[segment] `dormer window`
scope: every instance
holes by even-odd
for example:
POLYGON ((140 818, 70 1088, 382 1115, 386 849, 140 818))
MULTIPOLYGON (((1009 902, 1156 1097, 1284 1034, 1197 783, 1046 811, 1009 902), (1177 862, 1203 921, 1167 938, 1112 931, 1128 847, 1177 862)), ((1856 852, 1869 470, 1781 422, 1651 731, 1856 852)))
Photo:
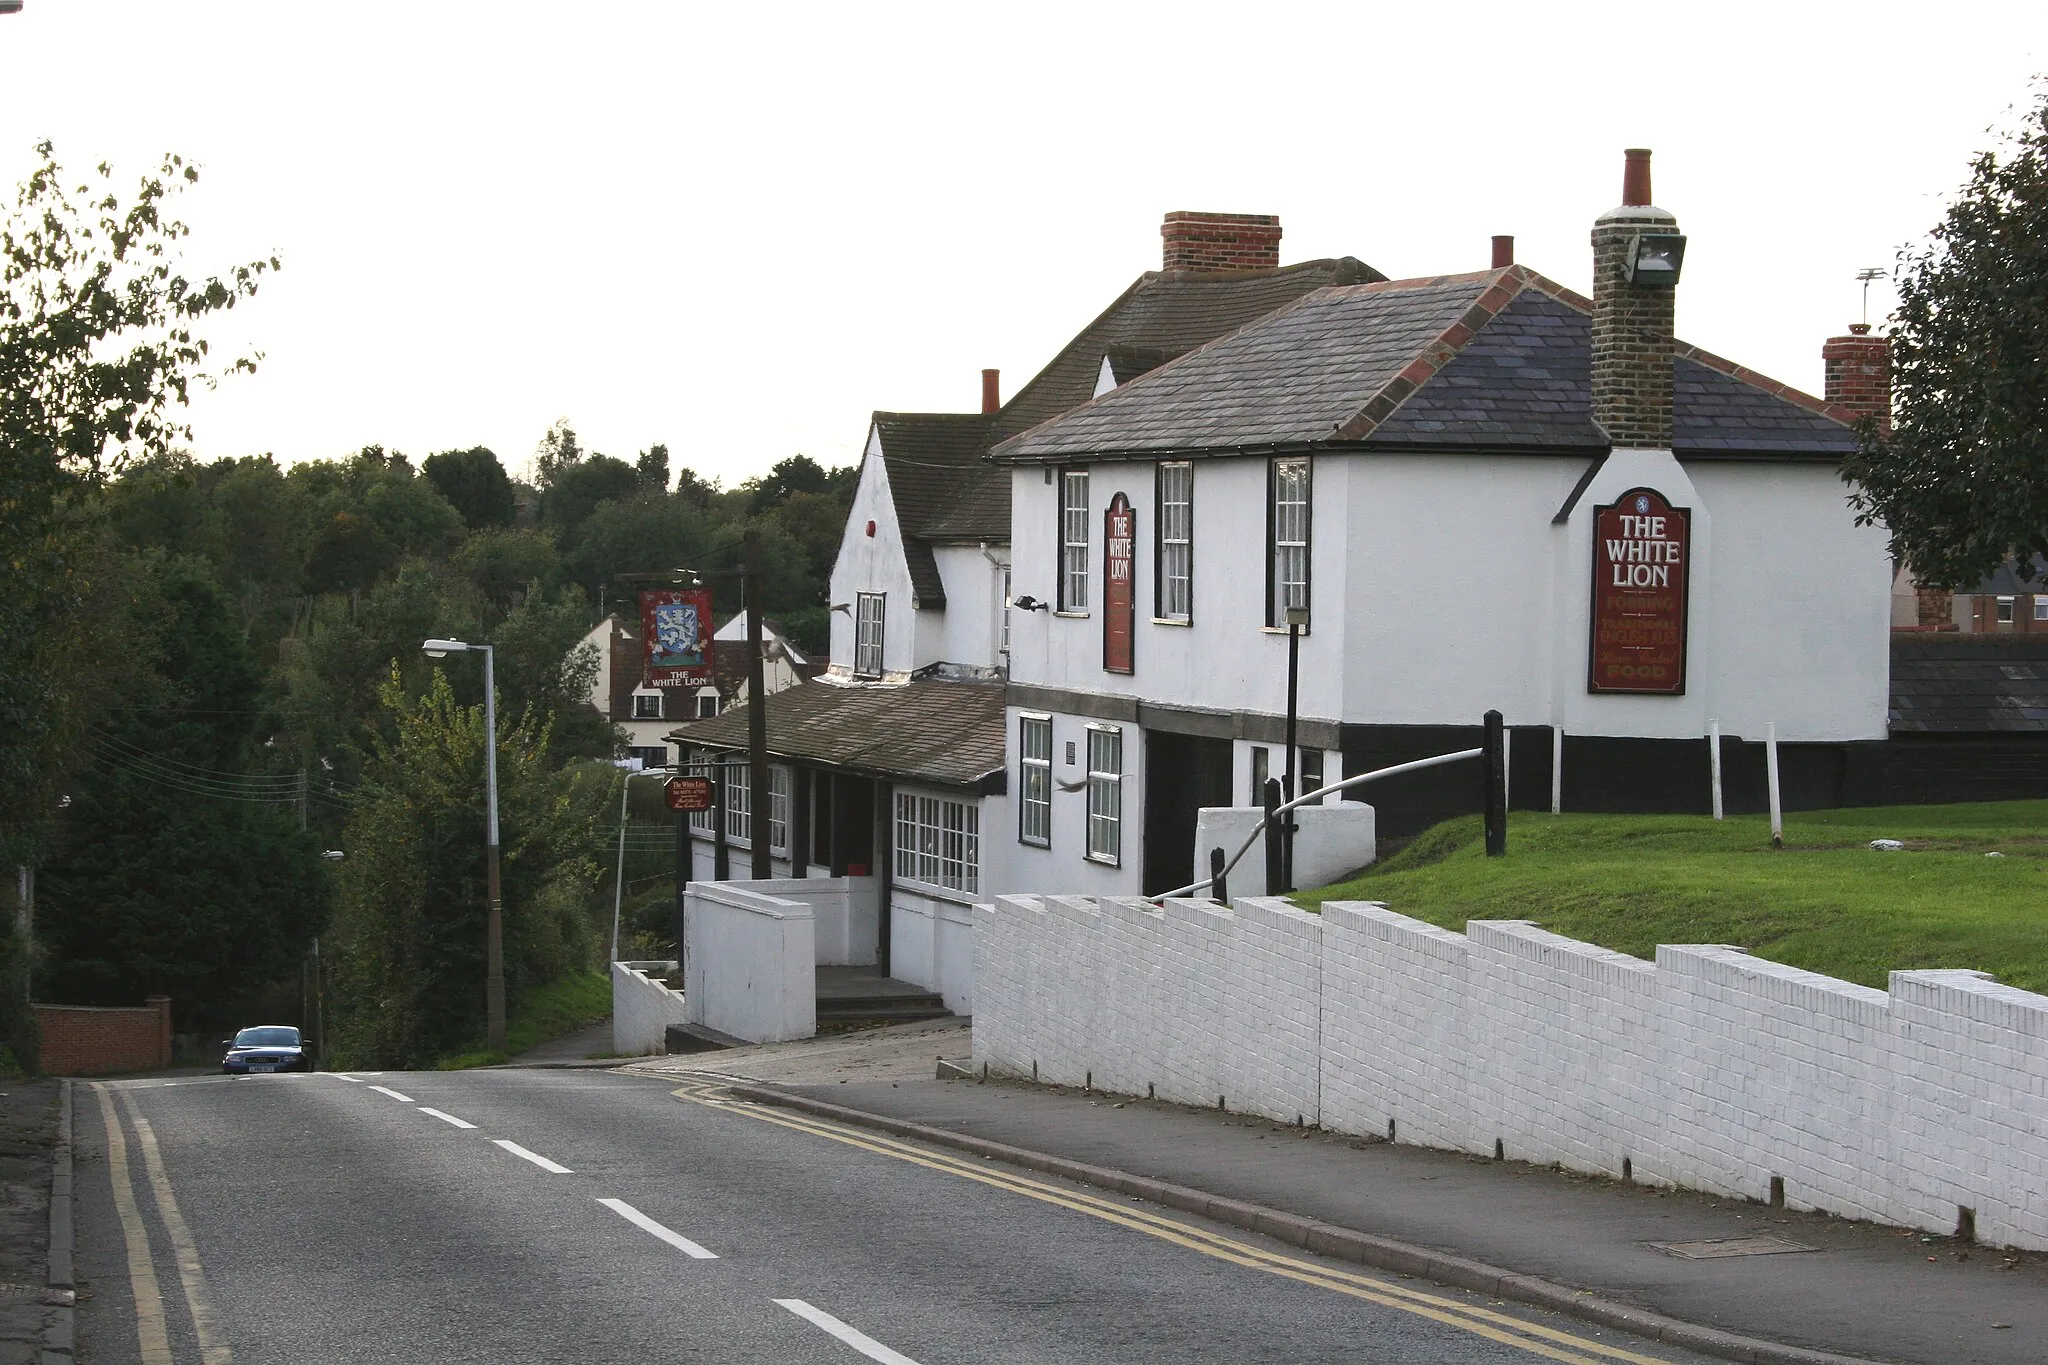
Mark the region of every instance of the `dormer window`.
POLYGON ((659 720, 662 715, 662 700, 660 694, 635 694, 632 699, 632 718, 636 720, 659 720))

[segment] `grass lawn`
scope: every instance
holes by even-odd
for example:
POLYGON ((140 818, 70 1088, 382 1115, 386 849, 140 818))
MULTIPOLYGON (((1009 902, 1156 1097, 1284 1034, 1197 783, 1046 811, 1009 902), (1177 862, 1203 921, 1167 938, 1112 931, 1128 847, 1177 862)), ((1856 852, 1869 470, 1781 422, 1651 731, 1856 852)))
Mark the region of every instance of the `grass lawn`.
POLYGON ((483 1050, 446 1058, 437 1063, 437 1069, 452 1070, 499 1064, 536 1046, 612 1013, 612 988, 608 975, 582 971, 530 992, 506 1021, 507 1049, 503 1052, 483 1050))
POLYGON ((1327 900, 1380 900, 1397 912, 1460 931, 1468 919, 1524 919, 1561 934, 1648 959, 1658 943, 1721 943, 1739 946, 1759 956, 1881 989, 1894 968, 1973 968, 2025 989, 2048 994, 2048 800, 1942 806, 1869 808, 1786 815, 1783 851, 1771 850, 1766 817, 1606 816, 1516 812, 1510 818, 1507 857, 1485 859, 1478 816, 1446 822, 1355 880, 1296 894, 1294 902, 1310 909, 1327 900), (1869 842, 1882 837, 1906 842, 1903 852, 1873 851, 1869 842))

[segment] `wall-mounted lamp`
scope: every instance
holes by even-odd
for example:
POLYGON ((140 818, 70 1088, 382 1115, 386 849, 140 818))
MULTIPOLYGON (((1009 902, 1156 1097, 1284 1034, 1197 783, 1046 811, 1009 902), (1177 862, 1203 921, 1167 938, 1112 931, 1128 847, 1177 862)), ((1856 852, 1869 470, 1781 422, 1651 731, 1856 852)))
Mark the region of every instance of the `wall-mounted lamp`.
POLYGON ((1633 239, 1626 259, 1628 283, 1634 286, 1648 288, 1672 288, 1677 284, 1681 272, 1686 243, 1685 235, 1671 233, 1640 233, 1633 239))
POLYGON ((1040 601, 1029 595, 1022 595, 1010 599, 1009 605, 1028 612, 1050 610, 1050 603, 1040 601))

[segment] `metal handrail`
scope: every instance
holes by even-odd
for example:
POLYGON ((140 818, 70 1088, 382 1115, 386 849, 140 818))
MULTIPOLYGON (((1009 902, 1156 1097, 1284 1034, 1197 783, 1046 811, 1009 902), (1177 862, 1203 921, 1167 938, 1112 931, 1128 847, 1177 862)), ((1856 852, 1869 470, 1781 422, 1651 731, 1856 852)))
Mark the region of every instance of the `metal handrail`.
MULTIPOLYGON (((1273 817, 1286 814, 1297 807, 1317 801, 1328 794, 1376 780, 1466 759, 1484 757, 1484 748, 1472 748, 1396 765, 1341 780, 1295 798, 1275 808, 1270 816, 1263 816, 1234 856, 1226 864, 1221 875, 1224 879, 1265 831, 1273 817)), ((1213 876, 1189 885, 1148 899, 1155 901, 1181 897, 1214 885, 1218 877, 1213 876)))

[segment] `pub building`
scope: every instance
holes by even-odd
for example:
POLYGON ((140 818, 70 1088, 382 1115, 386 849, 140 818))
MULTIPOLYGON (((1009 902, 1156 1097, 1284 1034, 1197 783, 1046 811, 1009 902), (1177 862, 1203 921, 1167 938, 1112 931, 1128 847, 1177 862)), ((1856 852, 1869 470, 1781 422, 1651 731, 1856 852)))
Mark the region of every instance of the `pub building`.
MULTIPOLYGON (((826 677, 768 699, 769 744, 778 766, 810 769, 805 814, 815 857, 822 818, 883 882, 883 899, 957 905, 1009 892, 1156 895, 1197 878, 1196 811, 1254 804, 1264 778, 1283 776, 1289 617, 1299 628, 1298 767, 1302 787, 1476 744, 1485 711, 1507 718, 1513 808, 1570 810, 1705 811, 1709 726, 1718 723, 1731 811, 1763 802, 1761 740, 1775 728, 1788 806, 1853 802, 1887 733, 1890 565, 1884 529, 1857 525, 1839 469, 1856 415, 1673 338, 1686 241, 1674 215, 1652 204, 1648 151, 1627 152, 1621 203, 1593 223, 1594 297, 1581 296, 1514 262, 1511 238, 1497 238, 1488 270, 1393 281, 1352 260, 1279 268, 1277 220, 1257 215, 1171 214, 1166 270, 1144 277, 1118 307, 1154 288, 1266 306, 1148 349, 1086 330, 1014 401, 976 416, 877 414, 832 591, 836 634, 826 677), (1093 360, 1092 398, 1023 402, 1093 360)), ((1479 777, 1453 764, 1370 788, 1380 835, 1405 834, 1478 807, 1479 777)), ((674 734, 705 756, 744 748, 744 718, 734 713, 674 734)))

